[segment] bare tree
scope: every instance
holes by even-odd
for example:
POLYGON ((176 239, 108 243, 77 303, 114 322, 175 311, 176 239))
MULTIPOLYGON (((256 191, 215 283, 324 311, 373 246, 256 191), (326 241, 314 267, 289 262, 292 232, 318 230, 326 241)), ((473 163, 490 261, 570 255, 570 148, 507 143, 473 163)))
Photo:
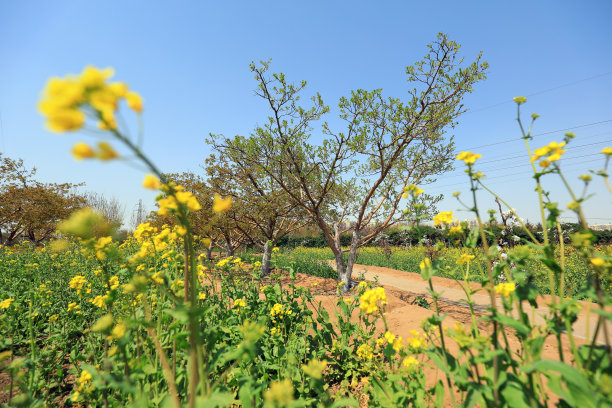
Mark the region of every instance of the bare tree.
POLYGON ((110 223, 115 229, 119 229, 123 222, 125 211, 124 205, 122 205, 116 197, 106 198, 104 194, 93 192, 87 192, 84 196, 86 201, 86 205, 101 213, 104 217, 106 221, 110 223))

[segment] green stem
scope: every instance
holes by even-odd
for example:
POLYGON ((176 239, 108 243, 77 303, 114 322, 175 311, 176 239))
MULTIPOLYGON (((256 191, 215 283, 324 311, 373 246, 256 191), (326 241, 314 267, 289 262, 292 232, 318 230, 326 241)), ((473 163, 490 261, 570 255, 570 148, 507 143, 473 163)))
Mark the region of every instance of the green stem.
MULTIPOLYGON (((543 193, 542 186, 538 177, 535 182, 537 183, 536 190, 538 194, 540 213, 542 221, 542 226, 544 241, 544 245, 548 245, 548 232, 546 226, 546 219, 544 210, 543 193)), ((528 153, 530 161, 534 174, 534 175, 538 173, 535 164, 532 160, 533 154, 532 154, 528 139, 531 137, 529 133, 525 133, 520 116, 520 105, 517 105, 517 120, 519 124, 528 153)))

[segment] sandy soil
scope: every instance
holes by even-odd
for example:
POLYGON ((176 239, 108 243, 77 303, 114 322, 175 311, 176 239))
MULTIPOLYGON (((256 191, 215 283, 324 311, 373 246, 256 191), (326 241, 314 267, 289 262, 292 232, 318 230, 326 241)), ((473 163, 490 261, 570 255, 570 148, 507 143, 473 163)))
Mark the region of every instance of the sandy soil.
MULTIPOLYGON (((385 288, 388 300, 385 311, 389 330, 396 335, 406 338, 411 337, 410 330, 417 330, 422 332, 421 323, 426 319, 434 314, 432 300, 428 295, 421 290, 413 291, 402 289, 387 285, 379 285, 385 288), (416 305, 417 298, 426 298, 431 308, 429 309, 416 305)), ((315 302, 320 302, 321 306, 329 313, 332 323, 336 320, 335 313, 337 306, 336 280, 317 277, 301 274, 297 274, 295 285, 299 287, 310 289, 315 297, 315 302)), ((439 300, 440 314, 446 315, 442 326, 451 328, 457 323, 464 325, 471 325, 472 317, 466 305, 439 300)), ((423 283, 420 275, 385 268, 357 265, 358 269, 365 269, 380 276, 384 275, 401 279, 412 280, 416 283, 423 283)), ((435 368, 433 364, 426 360, 422 360, 428 386, 432 386, 439 380, 444 378, 442 372, 435 368)), ((557 344, 555 337, 549 336, 544 344, 542 358, 559 360, 557 344)), ((462 289, 454 280, 436 277, 433 281, 437 292, 445 289, 462 289)), ((511 347, 516 353, 520 352, 520 344, 512 329, 507 329, 506 333, 511 347)), ((453 356, 457 354, 459 347, 452 339, 448 339, 446 344, 453 356)), ((492 334, 492 328, 487 322, 479 321, 477 326, 487 334, 492 334)), ((562 336, 563 350, 567 356, 570 352, 569 341, 567 336, 562 336)), ((445 401, 445 406, 453 406, 447 389, 445 401)), ((288 286, 292 281, 285 275, 282 279, 282 284, 288 286)), ((377 330, 380 334, 384 334, 384 326, 380 321, 377 330)), ((487 312, 483 310, 476 310, 476 317, 480 318, 487 312)), ((358 395, 363 407, 367 405, 362 396, 358 395)), ((577 346, 585 343, 582 339, 576 339, 577 346)), ((461 395, 455 393, 456 400, 461 401, 461 395)), ((356 309, 353 318, 357 319, 359 309, 356 309)), ((363 387, 354 390, 357 394, 363 387)), ((311 310, 316 310, 310 305, 311 310)))

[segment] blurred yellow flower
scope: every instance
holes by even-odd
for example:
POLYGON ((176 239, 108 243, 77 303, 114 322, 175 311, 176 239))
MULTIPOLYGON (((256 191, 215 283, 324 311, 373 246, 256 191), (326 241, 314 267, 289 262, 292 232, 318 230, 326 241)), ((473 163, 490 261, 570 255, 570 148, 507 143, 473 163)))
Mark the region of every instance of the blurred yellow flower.
POLYGON ((464 151, 457 155, 456 158, 458 160, 463 160, 466 165, 470 165, 476 163, 474 162, 483 156, 480 154, 475 154, 472 152, 468 152, 464 151))
POLYGON ((103 161, 107 161, 119 157, 119 155, 114 149, 108 142, 107 142, 102 141, 97 144, 99 150, 96 153, 96 157, 103 161))
POLYGON ((10 306, 12 302, 14 302, 15 299, 13 298, 7 298, 9 299, 5 299, 0 302, 0 309, 8 309, 10 306))
POLYGON ((607 156, 612 155, 612 147, 606 147, 599 152, 607 156))
POLYGON ((266 402, 266 406, 278 407, 282 407, 286 406, 294 400, 294 389, 292 383, 289 379, 283 379, 285 380, 272 382, 268 390, 264 391, 264 398, 266 402))
POLYGON ((494 289, 496 293, 500 294, 504 297, 508 297, 512 293, 515 291, 516 287, 515 283, 511 282, 509 283, 501 283, 497 285, 494 289))
POLYGON ((428 269, 430 269, 432 266, 430 258, 427 257, 421 261, 419 266, 422 271, 428 269))
POLYGON ((125 96, 128 106, 133 110, 139 113, 141 113, 143 109, 143 104, 141 96, 138 93, 134 92, 127 92, 125 96))
POLYGON ((246 303, 244 299, 240 298, 241 299, 236 299, 233 304, 234 308, 238 308, 245 307, 246 305, 246 303))
POLYGON ((231 195, 224 199, 223 200, 219 194, 215 194, 214 197, 213 211, 218 213, 227 211, 231 207, 232 201, 231 195))
POLYGON ((110 337, 117 340, 121 339, 126 334, 127 328, 123 323, 119 323, 111 330, 111 334, 110 337))
POLYGON ((371 360, 373 357, 373 350, 371 346, 367 344, 363 344, 358 347, 358 348, 356 352, 357 355, 361 358, 365 360, 371 360))
POLYGON ((413 357, 411 356, 409 357, 404 359, 402 363, 403 366, 409 368, 414 368, 418 367, 419 363, 419 361, 413 357))
POLYGON ((321 379, 323 370, 327 367, 327 361, 323 360, 313 359, 306 365, 301 368, 306 374, 315 379, 321 379))
POLYGON ((449 234, 456 234, 462 231, 462 227, 461 225, 458 225, 451 227, 449 231, 449 234))
POLYGON ((458 265, 461 265, 469 263, 471 260, 475 258, 475 256, 474 255, 466 254, 461 254, 460 258, 456 261, 457 266, 458 265))
POLYGON ((87 158, 91 158, 95 157, 95 154, 92 148, 86 143, 82 142, 79 142, 74 145, 72 149, 72 153, 73 157, 77 160, 82 160, 87 158))
POLYGON ((567 144, 564 142, 559 143, 555 142, 552 142, 547 145, 543 147, 534 150, 531 162, 536 161, 546 156, 549 156, 540 162, 540 166, 544 168, 548 167, 553 162, 558 161, 561 157, 566 151, 562 148, 567 144))
POLYGON ((161 184, 159 178, 151 174, 147 174, 144 178, 142 185, 144 188, 154 190, 159 189, 161 184))
POLYGON ((441 212, 433 217, 434 225, 437 226, 443 224, 450 224, 456 220, 453 215, 453 211, 448 211, 444 212, 441 212))
POLYGON ((526 97, 520 96, 516 97, 513 98, 513 99, 517 105, 520 105, 526 102, 526 97))

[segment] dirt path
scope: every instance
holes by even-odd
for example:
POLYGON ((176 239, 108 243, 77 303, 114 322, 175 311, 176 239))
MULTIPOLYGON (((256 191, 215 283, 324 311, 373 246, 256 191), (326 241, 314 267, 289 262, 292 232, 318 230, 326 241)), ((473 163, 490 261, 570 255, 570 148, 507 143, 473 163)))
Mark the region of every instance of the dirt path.
MULTIPOLYGON (((355 264, 352 276, 361 276, 370 281, 377 281, 381 284, 424 297, 430 298, 428 283, 421 278, 420 274, 396 270, 389 268, 355 264)), ((574 336, 585 342, 593 337, 598 315, 591 310, 597 306, 589 302, 580 302, 583 306, 574 325, 574 336)), ((466 297, 464 292, 456 281, 447 278, 433 277, 434 289, 441 294, 441 300, 467 308, 466 297)), ((550 309, 544 305, 550 304, 552 300, 550 296, 539 296, 538 300, 539 308, 533 308, 525 302, 523 306, 526 313, 534 319, 537 324, 545 324, 550 309)), ((471 297, 479 310, 486 311, 491 302, 489 295, 478 283, 471 284, 473 289, 481 289, 471 297)), ((603 330, 600 329, 596 343, 605 344, 603 330)), ((497 305, 499 310, 503 310, 501 299, 497 298, 497 305)), ((612 327, 608 324, 608 332, 612 334, 612 327)))

